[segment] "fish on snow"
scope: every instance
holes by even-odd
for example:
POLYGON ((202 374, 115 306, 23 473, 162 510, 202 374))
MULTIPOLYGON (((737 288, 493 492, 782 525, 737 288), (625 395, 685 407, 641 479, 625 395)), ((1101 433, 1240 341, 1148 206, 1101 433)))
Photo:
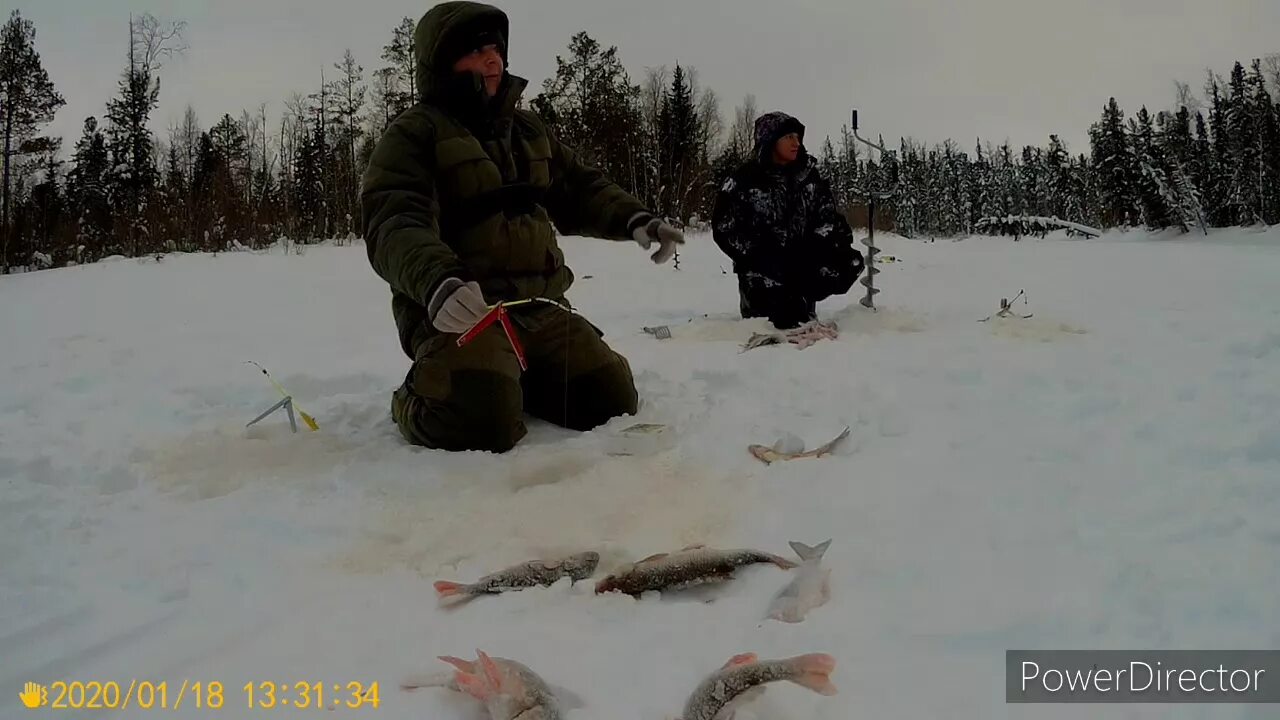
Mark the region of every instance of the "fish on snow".
POLYGON ((835 657, 825 653, 812 653, 774 660, 760 660, 755 653, 743 653, 730 658, 723 666, 706 677, 689 696, 679 720, 733 720, 736 711, 762 694, 770 682, 788 681, 827 696, 838 694, 829 678, 836 665, 835 657))
POLYGON ((740 567, 760 563, 772 564, 784 569, 794 569, 798 564, 775 554, 753 549, 715 549, 700 545, 691 545, 672 553, 661 553, 649 556, 600 580, 596 585, 595 593, 620 592, 637 597, 647 591, 662 591, 682 589, 698 584, 724 581, 732 578, 735 571, 740 567))
POLYGON ((565 688, 550 684, 525 664, 507 658, 491 656, 477 649, 478 660, 471 661, 452 656, 438 657, 456 668, 451 671, 411 676, 401 681, 400 686, 404 691, 428 687, 441 687, 468 694, 484 704, 491 720, 561 720, 564 716, 564 708, 579 708, 586 705, 580 697, 565 688))
POLYGON ((802 622, 809 611, 825 604, 830 599, 830 569, 822 566, 821 561, 831 542, 830 538, 816 546, 811 547, 793 540, 790 544, 802 561, 793 579, 774 597, 766 617, 788 623, 802 622))
POLYGON ((535 559, 487 575, 472 583, 467 584, 444 580, 435 581, 434 587, 441 601, 463 600, 486 594, 496 594, 540 586, 549 586, 567 576, 574 582, 586 579, 594 573, 600 561, 600 553, 588 551, 556 559, 535 559))

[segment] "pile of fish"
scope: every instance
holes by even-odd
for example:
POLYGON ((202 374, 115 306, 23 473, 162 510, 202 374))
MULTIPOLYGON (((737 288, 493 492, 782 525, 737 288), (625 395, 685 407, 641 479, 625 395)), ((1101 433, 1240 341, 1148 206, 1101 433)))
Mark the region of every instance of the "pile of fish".
MULTIPOLYGON (((728 582, 741 567, 764 564, 795 572, 791 580, 776 593, 764 616, 785 623, 801 623, 810 611, 825 604, 830 598, 830 571, 821 565, 831 539, 814 546, 789 542, 800 562, 751 548, 719 549, 693 544, 676 551, 651 555, 612 572, 595 583, 594 594, 621 593, 637 597, 647 592, 672 592, 699 585, 728 582)), ((560 720, 568 708, 583 707, 585 703, 570 690, 550 684, 523 663, 477 651, 476 661, 440 655, 454 670, 407 678, 400 683, 403 690, 438 686, 469 695, 484 705, 491 720, 560 720)), ((812 653, 763 661, 754 653, 737 654, 694 687, 678 720, 732 720, 736 711, 761 695, 769 683, 787 681, 826 696, 838 692, 829 677, 837 661, 827 653, 812 653)), ((592 550, 560 558, 531 560, 491 573, 469 584, 440 580, 434 586, 442 602, 552 585, 566 577, 573 583, 591 578, 599 567, 600 555, 592 550)))

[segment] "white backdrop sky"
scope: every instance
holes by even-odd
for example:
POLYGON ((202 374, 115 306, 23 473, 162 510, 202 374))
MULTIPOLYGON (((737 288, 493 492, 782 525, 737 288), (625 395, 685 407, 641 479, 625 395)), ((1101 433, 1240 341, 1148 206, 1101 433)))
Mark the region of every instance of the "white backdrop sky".
MULTIPOLYGON (((1280 52, 1280 3, 1275 0, 844 0, 498 0, 512 20, 512 72, 530 79, 534 95, 575 32, 583 29, 605 46, 616 45, 634 83, 642 80, 645 66, 681 64, 697 68, 701 82, 717 91, 726 120, 746 93, 755 93, 760 112, 779 108, 798 116, 809 128, 808 146, 816 150, 828 133, 834 138, 857 106, 864 135, 882 134, 890 143, 905 135, 932 143, 951 137, 969 151, 976 139, 1040 145, 1057 132, 1074 152, 1087 151, 1087 129, 1113 94, 1129 115, 1144 103, 1152 110, 1173 106, 1175 80, 1187 80, 1198 93, 1208 67, 1226 76, 1233 62, 1280 52)), ((191 103, 206 129, 226 111, 234 117, 266 101, 269 117, 277 117, 291 91, 310 92, 319 84, 321 68, 331 68, 349 47, 368 73, 383 64, 378 56, 401 17, 419 18, 433 3, 416 0, 177 0, 148 3, 135 0, 18 0, 15 7, 36 23, 38 48, 55 83, 68 100, 52 128, 70 151, 87 115, 101 115, 124 66, 129 12, 187 21, 187 54, 166 64, 153 128, 162 133, 191 103)))

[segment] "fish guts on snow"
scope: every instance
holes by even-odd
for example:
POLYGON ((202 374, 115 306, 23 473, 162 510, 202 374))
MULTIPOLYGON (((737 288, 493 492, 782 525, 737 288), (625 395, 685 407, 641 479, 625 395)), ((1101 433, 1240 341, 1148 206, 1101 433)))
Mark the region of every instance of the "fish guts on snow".
POLYGON ((827 653, 813 653, 772 660, 760 660, 755 653, 743 653, 732 658, 719 669, 705 678, 689 696, 679 720, 732 720, 737 710, 763 693, 767 684, 779 681, 789 681, 823 695, 836 695, 838 690, 830 681, 830 673, 835 669, 836 659, 827 653))
POLYGON ((759 563, 770 563, 784 569, 794 569, 797 563, 774 554, 752 549, 715 549, 693 544, 673 553, 663 553, 652 555, 600 580, 596 585, 595 593, 620 592, 637 597, 647 591, 675 590, 698 584, 728 580, 739 567, 759 563))
POLYGON ((595 572, 600 560, 599 552, 588 551, 557 559, 532 560, 489 574, 470 584, 442 580, 434 582, 434 587, 440 599, 468 599, 479 595, 494 594, 540 586, 550 586, 563 577, 568 577, 575 582, 588 578, 595 572))

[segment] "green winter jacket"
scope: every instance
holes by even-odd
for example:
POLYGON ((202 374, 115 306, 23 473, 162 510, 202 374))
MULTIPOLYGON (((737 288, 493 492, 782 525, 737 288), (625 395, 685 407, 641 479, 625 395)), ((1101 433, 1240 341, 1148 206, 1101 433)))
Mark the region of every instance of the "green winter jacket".
MULTIPOLYGON (((478 281, 488 303, 539 296, 563 302, 574 277, 556 240, 556 232, 618 240, 631 240, 631 231, 648 213, 644 205, 556 139, 537 115, 516 107, 528 82, 506 73, 497 96, 488 99, 478 76, 454 74, 448 58, 457 58, 478 23, 497 30, 508 48, 508 17, 498 9, 474 2, 446 2, 431 9, 418 24, 415 35, 418 87, 422 101, 396 118, 377 143, 364 175, 361 196, 364 234, 369 260, 375 272, 391 286, 393 314, 403 350, 412 360, 420 344, 437 333, 428 320, 427 306, 440 283, 450 277, 478 281)), ((516 320, 536 324, 536 309, 517 314, 516 320)))

